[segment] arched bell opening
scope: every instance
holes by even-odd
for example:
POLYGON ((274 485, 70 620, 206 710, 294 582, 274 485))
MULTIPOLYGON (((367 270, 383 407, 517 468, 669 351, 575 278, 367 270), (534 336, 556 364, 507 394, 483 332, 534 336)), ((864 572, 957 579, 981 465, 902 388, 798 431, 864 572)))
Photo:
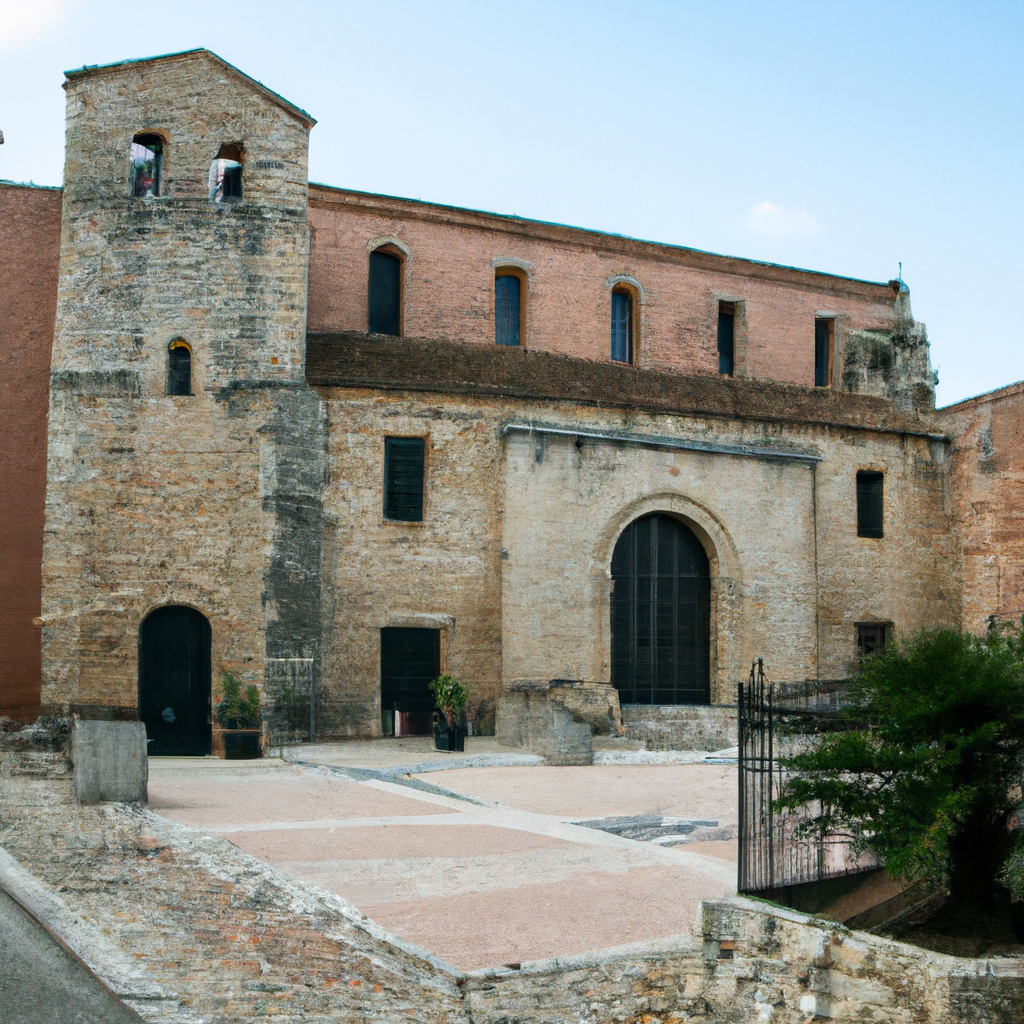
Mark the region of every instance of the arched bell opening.
POLYGON ((655 512, 632 521, 618 538, 612 555, 611 636, 612 683, 618 690, 621 704, 672 705, 705 705, 710 703, 711 646, 711 575, 709 558, 701 541, 681 520, 668 513, 655 512))
POLYGON ((146 724, 148 751, 151 755, 202 756, 211 754, 211 630, 209 622, 200 612, 186 606, 165 606, 152 611, 139 627, 139 717, 146 724))

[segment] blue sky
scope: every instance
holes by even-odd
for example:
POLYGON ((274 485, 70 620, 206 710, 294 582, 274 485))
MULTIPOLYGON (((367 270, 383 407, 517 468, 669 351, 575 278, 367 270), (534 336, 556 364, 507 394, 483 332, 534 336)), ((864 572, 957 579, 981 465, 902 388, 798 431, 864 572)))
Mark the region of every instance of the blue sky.
POLYGON ((894 278, 901 259, 917 316, 928 324, 942 405, 1024 378, 1024 319, 1018 309, 1024 274, 1024 3, 603 3, 281 2, 137 4, 97 0, 1 0, 0 10, 0 178, 60 184, 63 158, 63 70, 204 45, 319 118, 311 137, 311 179, 331 184, 531 217, 875 280, 894 278))

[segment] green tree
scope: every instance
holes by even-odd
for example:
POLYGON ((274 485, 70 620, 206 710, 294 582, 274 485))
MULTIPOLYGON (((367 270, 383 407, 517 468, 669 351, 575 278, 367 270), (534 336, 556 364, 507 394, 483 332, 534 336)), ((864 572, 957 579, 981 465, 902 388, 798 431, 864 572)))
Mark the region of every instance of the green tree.
POLYGON ((819 812, 806 824, 806 831, 850 835, 858 849, 870 848, 883 859, 890 875, 950 888, 950 903, 989 906, 1013 846, 1010 821, 1020 800, 1021 757, 1024 752, 1024 632, 993 629, 984 637, 948 630, 927 632, 865 660, 851 687, 846 713, 852 730, 825 733, 816 747, 783 762, 795 772, 776 804, 781 808, 817 807, 819 812))

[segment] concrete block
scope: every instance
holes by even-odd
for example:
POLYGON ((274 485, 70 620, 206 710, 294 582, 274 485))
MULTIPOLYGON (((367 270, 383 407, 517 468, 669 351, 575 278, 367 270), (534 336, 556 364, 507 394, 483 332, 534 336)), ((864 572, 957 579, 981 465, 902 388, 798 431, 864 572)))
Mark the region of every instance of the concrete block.
POLYGON ((141 722, 87 721, 76 720, 72 730, 71 754, 73 766, 75 800, 82 805, 107 801, 147 803, 148 797, 148 767, 145 724, 141 722))

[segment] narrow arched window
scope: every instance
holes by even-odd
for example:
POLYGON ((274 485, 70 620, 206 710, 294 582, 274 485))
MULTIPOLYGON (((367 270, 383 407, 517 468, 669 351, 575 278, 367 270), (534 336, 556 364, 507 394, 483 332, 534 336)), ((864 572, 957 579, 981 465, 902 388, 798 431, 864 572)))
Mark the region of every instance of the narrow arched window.
POLYGON ((611 360, 624 363, 633 363, 633 295, 624 288, 616 288, 611 295, 611 360))
POLYGON ((521 332, 522 281, 519 275, 508 271, 497 270, 495 281, 495 340, 498 345, 519 346, 521 332))
POLYGON ((176 339, 170 343, 168 354, 168 364, 167 395, 187 396, 192 394, 192 356, 190 348, 184 340, 176 339))
POLYGON ((133 196, 151 197, 160 195, 163 149, 163 141, 160 136, 153 134, 138 134, 133 137, 130 153, 130 183, 133 196))
POLYGON ((373 333, 397 336, 401 335, 401 281, 402 261, 400 257, 387 249, 377 249, 370 253, 369 266, 368 310, 368 331, 373 333))
POLYGON ((242 187, 242 147, 237 144, 224 144, 220 148, 217 156, 211 164, 209 175, 209 198, 219 202, 223 200, 240 200, 243 194, 242 187))

